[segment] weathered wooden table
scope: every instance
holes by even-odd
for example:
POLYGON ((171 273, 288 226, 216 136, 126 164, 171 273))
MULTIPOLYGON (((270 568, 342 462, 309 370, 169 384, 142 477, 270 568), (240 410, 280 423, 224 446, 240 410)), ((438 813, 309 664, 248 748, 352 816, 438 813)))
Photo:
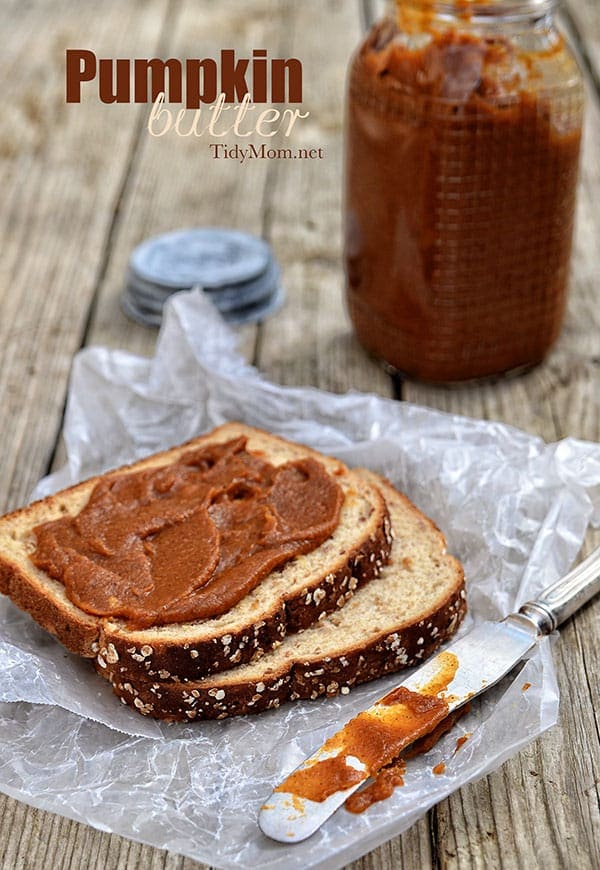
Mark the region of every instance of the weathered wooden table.
MULTIPOLYGON (((311 384, 338 392, 356 388, 464 414, 509 422, 552 441, 567 435, 600 441, 600 207, 600 7, 597 0, 569 0, 563 17, 580 53, 588 84, 587 124, 570 308, 564 334, 546 363, 522 378, 452 391, 392 380, 363 353, 352 337, 343 307, 340 253, 341 99, 346 62, 372 3, 353 0, 150 0, 142 2, 55 0, 4 0, 0 7, 2 106, 0 110, 0 294, 0 406, 2 410, 0 508, 9 509, 25 502, 36 480, 61 461, 61 421, 72 355, 83 345, 102 344, 150 355, 156 333, 127 321, 118 304, 130 248, 147 235, 176 227, 215 223, 253 231, 270 239, 282 264, 288 299, 283 311, 263 325, 241 330, 244 352, 269 378, 284 384, 311 384), (100 106, 95 96, 74 107, 64 103, 64 48, 89 47, 102 57, 205 56, 220 45, 242 49, 265 46, 280 56, 298 55, 303 61, 310 122, 299 126, 295 144, 325 148, 323 160, 233 162, 212 160, 206 139, 150 138, 145 128, 147 106, 100 106)), ((406 833, 352 865, 357 868, 503 867, 600 868, 600 656, 599 601, 565 626, 556 653, 562 696, 560 724, 492 775, 457 792, 406 833)), ((0 796, 0 863, 6 868, 200 868, 195 862, 109 835, 0 796)), ((587 550, 600 539, 589 534, 587 550)))

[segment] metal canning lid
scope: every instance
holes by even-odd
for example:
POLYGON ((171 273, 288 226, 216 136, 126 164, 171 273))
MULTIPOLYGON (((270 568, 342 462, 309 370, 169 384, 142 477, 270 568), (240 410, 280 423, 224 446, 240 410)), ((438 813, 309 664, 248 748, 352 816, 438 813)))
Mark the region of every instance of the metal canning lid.
MULTIPOLYGON (((265 299, 259 302, 238 308, 220 312, 224 319, 232 325, 239 325, 261 321, 279 309, 283 303, 285 296, 282 286, 277 285, 272 293, 265 299)), ((130 318, 143 325, 151 327, 160 327, 162 320, 162 304, 157 307, 145 305, 127 289, 121 298, 121 306, 124 313, 130 318)), ((207 294, 212 299, 212 295, 207 294)))
MULTIPOLYGON (((279 283, 279 267, 273 262, 264 274, 249 282, 245 282, 236 286, 229 286, 205 291, 221 313, 225 313, 268 302, 277 290, 279 283)), ((138 307, 160 313, 168 297, 175 291, 171 289, 165 290, 138 279, 129 272, 125 292, 125 296, 138 307)))
POLYGON ((171 289, 187 289, 198 284, 205 289, 215 289, 248 281, 261 275, 268 267, 272 259, 269 245, 263 240, 250 234, 228 229, 208 227, 175 231, 147 239, 133 250, 129 263, 130 272, 136 277, 152 284, 171 289))
POLYGON ((261 321, 275 313, 280 308, 284 301, 285 295, 283 288, 279 285, 271 296, 265 301, 256 304, 226 312, 222 312, 223 318, 232 325, 239 325, 261 321))
POLYGON ((278 288, 279 278, 279 268, 273 261, 264 273, 250 281, 218 288, 216 289, 206 288, 207 293, 221 313, 225 313, 268 302, 278 288))
POLYGON ((127 285, 131 290, 135 294, 145 298, 157 300, 163 302, 170 295, 180 289, 189 289, 187 288, 179 288, 165 287, 142 279, 129 269, 126 278, 127 285))
POLYGON ((162 313, 150 310, 143 306, 126 291, 121 298, 121 307, 126 316, 145 326, 158 327, 161 325, 162 317, 162 313))

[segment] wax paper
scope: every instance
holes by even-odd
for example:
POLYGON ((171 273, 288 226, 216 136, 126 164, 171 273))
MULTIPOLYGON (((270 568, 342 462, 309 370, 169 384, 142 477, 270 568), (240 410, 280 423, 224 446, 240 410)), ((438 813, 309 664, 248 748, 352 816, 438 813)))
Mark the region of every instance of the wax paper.
MULTIPOLYGON (((121 705, 87 663, 73 657, 4 599, 0 608, 0 790, 41 808, 221 867, 300 868, 339 867, 410 827, 428 808, 465 783, 491 771, 557 720, 558 692, 549 639, 543 640, 517 676, 506 680, 473 704, 473 710, 427 754, 408 762, 405 786, 358 817, 341 809, 315 836, 299 845, 281 845, 267 840, 255 824, 259 808, 274 786, 342 724, 400 680, 394 675, 335 699, 290 704, 264 714, 216 722, 169 725, 148 720, 121 705), (468 741, 455 753, 457 736, 470 733, 468 741), (443 760, 446 773, 435 776, 431 769, 443 760)), ((503 616, 568 570, 577 555, 588 524, 600 519, 600 445, 569 439, 550 445, 510 426, 458 417, 365 394, 334 395, 309 388, 284 389, 264 379, 236 353, 235 337, 198 290, 173 297, 151 361, 118 350, 84 349, 74 361, 65 425, 68 465, 36 488, 38 497, 85 477, 183 441, 227 420, 242 420, 384 473, 444 530, 451 549, 465 564, 470 612, 461 632, 478 619, 503 616)))

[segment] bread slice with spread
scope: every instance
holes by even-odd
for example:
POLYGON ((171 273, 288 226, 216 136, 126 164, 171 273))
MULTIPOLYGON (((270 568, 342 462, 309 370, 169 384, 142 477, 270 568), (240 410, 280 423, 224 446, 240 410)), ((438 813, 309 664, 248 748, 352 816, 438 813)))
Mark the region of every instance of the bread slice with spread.
MULTIPOLYGON (((195 440, 85 482, 0 518, 0 589, 73 653, 95 659, 100 670, 124 667, 136 678, 157 682, 179 679, 196 680, 251 661, 277 646, 286 635, 306 628, 346 603, 360 587, 377 577, 390 554, 391 534, 387 506, 375 482, 348 470, 340 461, 239 423, 231 422, 195 440), (175 485, 184 494, 191 478, 190 466, 200 468, 207 449, 226 451, 229 445, 242 441, 249 466, 214 498, 224 498, 230 510, 261 477, 253 466, 273 468, 274 487, 287 475, 298 476, 301 495, 303 480, 322 471, 330 492, 339 491, 339 511, 327 537, 313 547, 303 539, 314 531, 308 520, 294 535, 287 527, 302 514, 280 485, 277 511, 268 503, 258 518, 269 534, 269 523, 275 523, 272 539, 280 538, 279 551, 274 544, 260 564, 277 564, 226 611, 207 617, 176 620, 172 607, 166 623, 148 625, 148 614, 143 613, 144 601, 152 601, 158 613, 169 611, 169 540, 183 566, 188 555, 192 577, 204 568, 194 563, 197 541, 204 541, 203 561, 214 563, 211 541, 218 541, 211 524, 198 520, 195 537, 188 530, 181 540, 180 526, 166 526, 161 548, 156 547, 156 507, 153 498, 169 491, 172 467, 185 465, 175 485), (130 557, 125 542, 127 537, 110 514, 124 510, 122 491, 136 491, 138 500, 129 516, 138 511, 144 535, 135 537, 131 550, 139 555, 139 565, 133 563, 132 572, 148 585, 148 574, 141 571, 147 552, 159 553, 164 576, 161 610, 155 599, 137 593, 132 578, 125 584, 143 618, 141 627, 120 586, 111 594, 109 565, 125 565, 130 557), (40 540, 51 542, 47 553, 40 555, 40 540), (277 528, 278 512, 286 515, 277 528), (109 612, 113 601, 118 615, 109 612), (56 529, 62 529, 59 547, 56 529), (80 542, 86 528, 85 547, 80 542)), ((181 592, 174 580, 172 595, 182 613, 189 614, 194 589, 181 592)), ((243 559, 235 563, 241 584, 245 583, 243 559)), ((315 510, 318 521, 324 511, 308 504, 305 511, 315 510)), ((242 515, 235 532, 240 536, 244 526, 242 515)), ((193 514, 186 506, 185 522, 193 514)), ((167 497, 163 511, 172 509, 167 497)))
POLYGON ((362 587, 341 609, 331 613, 301 633, 285 638, 279 646, 256 661, 197 681, 168 680, 160 681, 142 677, 126 662, 112 662, 97 669, 109 679, 119 699, 145 715, 168 720, 221 719, 235 715, 259 712, 278 707, 285 701, 348 693, 353 686, 422 662, 456 631, 466 613, 466 596, 462 566, 447 550, 443 534, 411 502, 388 482, 362 469, 359 474, 366 483, 379 487, 388 505, 394 538, 390 560, 378 577, 362 587))

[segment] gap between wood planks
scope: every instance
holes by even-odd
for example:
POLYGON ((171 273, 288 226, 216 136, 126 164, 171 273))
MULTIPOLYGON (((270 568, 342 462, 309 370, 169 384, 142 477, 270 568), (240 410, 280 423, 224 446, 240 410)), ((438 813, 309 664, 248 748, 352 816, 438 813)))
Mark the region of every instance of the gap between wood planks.
MULTIPOLYGON (((262 223, 262 236, 267 242, 272 243, 273 205, 273 194, 276 188, 276 180, 279 168, 279 161, 275 160, 268 163, 267 172, 263 193, 263 197, 261 205, 262 223)), ((292 13, 291 0, 285 0, 285 17, 291 26, 282 29, 280 41, 278 45, 278 56, 285 57, 289 56, 289 47, 295 19, 292 13)), ((256 330, 251 361, 252 365, 258 366, 262 348, 264 335, 263 323, 259 322, 256 330)))

